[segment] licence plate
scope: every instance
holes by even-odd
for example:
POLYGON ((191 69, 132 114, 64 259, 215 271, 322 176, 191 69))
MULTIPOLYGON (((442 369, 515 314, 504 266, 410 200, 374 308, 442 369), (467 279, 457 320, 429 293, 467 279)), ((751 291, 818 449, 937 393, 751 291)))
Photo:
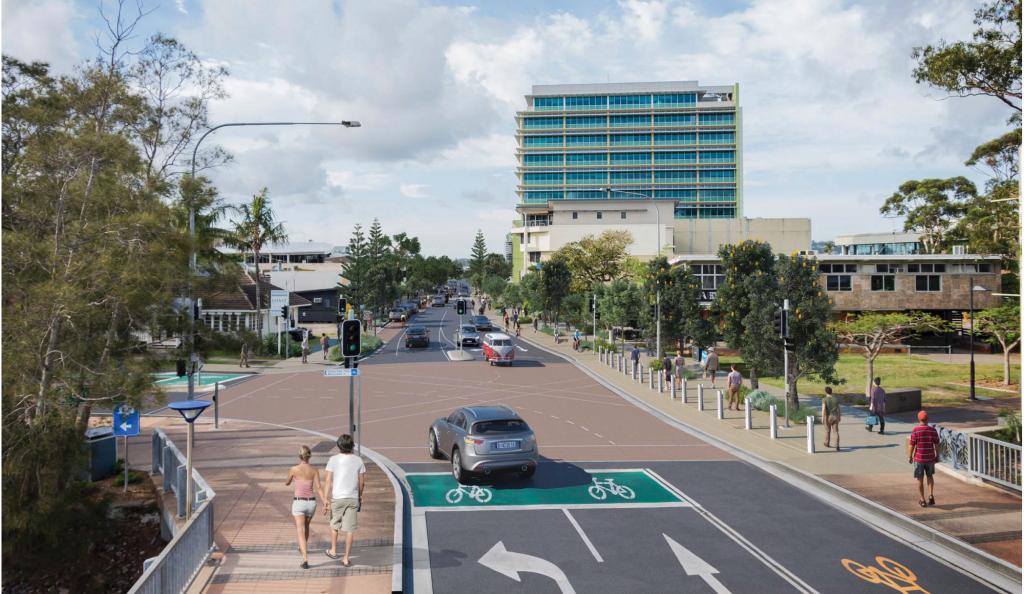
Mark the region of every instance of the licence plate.
POLYGON ((507 450, 516 449, 519 447, 519 443, 516 441, 507 441, 503 442, 495 442, 492 447, 496 450, 507 450))

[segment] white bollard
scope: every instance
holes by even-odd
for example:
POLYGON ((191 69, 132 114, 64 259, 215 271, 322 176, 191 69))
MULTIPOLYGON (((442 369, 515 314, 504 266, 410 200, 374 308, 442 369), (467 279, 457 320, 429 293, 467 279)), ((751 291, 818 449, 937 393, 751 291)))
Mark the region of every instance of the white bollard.
POLYGON ((724 419, 724 413, 723 394, 722 390, 717 390, 717 417, 720 421, 724 419))
POLYGON ((618 365, 618 370, 620 373, 624 373, 624 357, 620 356, 619 358, 618 365))
POLYGON ((815 453, 814 434, 814 424, 815 418, 811 416, 806 417, 807 429, 807 451, 812 454, 815 453))
POLYGON ((745 402, 745 430, 752 430, 752 416, 750 404, 750 399, 746 397, 745 402))
POLYGON ((658 372, 652 368, 649 373, 649 388, 653 390, 655 387, 654 382, 655 384, 655 376, 658 375, 658 372))
POLYGON ((643 382, 644 384, 644 367, 638 363, 638 383, 642 384, 643 382))
POLYGON ((671 399, 675 399, 677 394, 676 383, 674 376, 671 381, 671 399))
POLYGON ((777 439, 777 409, 776 405, 771 405, 769 413, 770 417, 770 439, 777 439))
POLYGON ((703 385, 699 383, 697 385, 697 409, 702 412, 704 408, 703 391, 703 385))
POLYGON ((664 373, 659 371, 658 376, 658 389, 659 393, 663 393, 664 391, 664 373))
POLYGON ((687 379, 684 377, 682 380, 682 392, 681 396, 683 405, 687 403, 687 389, 688 391, 687 379))
POLYGON ((638 366, 638 361, 632 360, 631 361, 631 379, 635 380, 637 376, 638 370, 639 364, 638 366))
POLYGON ((604 363, 604 358, 605 354, 603 345, 598 347, 599 360, 604 363))

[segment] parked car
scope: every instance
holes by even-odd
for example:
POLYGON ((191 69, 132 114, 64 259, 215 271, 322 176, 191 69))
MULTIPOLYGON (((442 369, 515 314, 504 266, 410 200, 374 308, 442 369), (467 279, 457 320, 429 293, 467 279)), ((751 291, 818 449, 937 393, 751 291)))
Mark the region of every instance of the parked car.
POLYGON ((447 417, 438 419, 431 425, 428 437, 428 454, 435 459, 447 457, 451 460, 452 475, 458 483, 466 483, 473 474, 480 473, 486 475, 503 472, 518 472, 521 478, 529 478, 535 474, 539 458, 539 449, 534 432, 522 418, 507 406, 472 406, 457 409, 447 417))
POLYGON ((471 345, 474 346, 480 346, 481 339, 474 325, 469 324, 465 324, 460 326, 456 333, 456 342, 463 346, 471 345))
POLYGON ((405 333, 405 347, 410 348, 419 347, 424 348, 429 347, 429 336, 424 326, 411 326, 405 333))
POLYGON ((484 336, 483 343, 483 354, 485 358, 491 365, 504 363, 510 366, 513 364, 515 350, 511 336, 501 333, 492 333, 484 336))
POLYGON ((493 330, 493 326, 491 322, 488 317, 481 315, 471 316, 471 322, 475 327, 479 331, 489 331, 493 330))
POLYGON ((397 307, 390 310, 389 315, 389 320, 394 321, 401 321, 403 315, 407 315, 407 310, 401 307, 397 307))
POLYGON ((399 306, 405 309, 409 317, 410 317, 418 312, 418 306, 414 303, 409 302, 405 303, 399 306))

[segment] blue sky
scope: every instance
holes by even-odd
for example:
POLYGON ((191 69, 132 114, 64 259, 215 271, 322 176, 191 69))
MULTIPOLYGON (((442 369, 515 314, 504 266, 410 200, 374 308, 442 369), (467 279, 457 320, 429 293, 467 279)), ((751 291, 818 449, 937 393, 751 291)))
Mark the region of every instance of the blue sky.
MULTIPOLYGON (((483 228, 489 249, 499 252, 514 212, 514 114, 533 84, 694 80, 711 85, 739 83, 744 114, 745 217, 810 216, 814 239, 829 239, 840 233, 890 230, 901 223, 878 215, 883 200, 909 179, 966 175, 981 184, 985 179, 962 165, 974 146, 1003 132, 1010 111, 991 98, 943 99, 943 94, 912 82, 911 48, 941 39, 968 39, 976 3, 950 0, 847 1, 833 0, 684 1, 674 0, 472 2, 448 4, 409 0, 282 2, 278 0, 171 0, 150 4, 137 42, 157 31, 181 40, 209 63, 227 66, 229 98, 212 106, 212 122, 358 119, 364 128, 255 128, 221 130, 209 138, 235 154, 235 163, 210 174, 226 198, 239 202, 265 185, 294 239, 347 243, 354 223, 380 218, 387 234, 406 232, 421 237, 425 253, 467 256, 477 228, 483 228)), ((63 72, 95 53, 92 36, 102 26, 96 2, 67 0, 3 0, 3 52, 25 60, 46 60, 63 72)))

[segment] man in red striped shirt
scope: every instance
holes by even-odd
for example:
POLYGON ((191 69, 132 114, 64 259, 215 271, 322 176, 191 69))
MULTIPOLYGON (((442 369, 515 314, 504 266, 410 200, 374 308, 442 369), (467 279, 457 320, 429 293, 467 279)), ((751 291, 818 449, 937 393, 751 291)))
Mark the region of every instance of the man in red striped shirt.
POLYGON ((914 476, 917 480, 920 499, 918 504, 922 507, 935 504, 934 495, 934 480, 935 464, 938 459, 939 436, 937 430, 928 424, 928 412, 921 410, 918 415, 919 425, 912 430, 910 440, 911 452, 909 462, 914 464, 914 476), (929 489, 929 496, 927 504, 924 497, 924 482, 926 476, 929 489))

